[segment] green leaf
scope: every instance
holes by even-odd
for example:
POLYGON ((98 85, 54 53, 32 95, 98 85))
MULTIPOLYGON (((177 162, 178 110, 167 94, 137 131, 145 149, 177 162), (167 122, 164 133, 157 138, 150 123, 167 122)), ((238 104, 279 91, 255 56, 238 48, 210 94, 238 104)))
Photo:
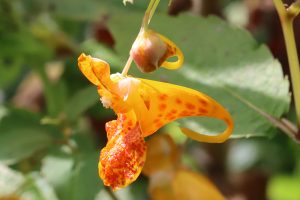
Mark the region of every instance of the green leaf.
MULTIPOLYGON (((126 11, 130 12, 133 10, 137 10, 143 12, 145 11, 148 5, 149 1, 134 1, 134 4, 132 5, 127 4, 125 7, 120 0, 88 0, 84 1, 76 0, 47 0, 48 4, 55 7, 54 14, 60 17, 73 20, 80 21, 90 20, 91 21, 95 20, 99 20, 99 14, 109 15, 113 11, 119 12, 120 11, 126 11)), ((168 8, 169 1, 165 0, 160 2, 157 11, 163 11, 165 12, 168 8)), ((127 2, 134 0, 125 0, 127 2)), ((141 17, 139 23, 141 23, 141 17)), ((26 0, 29 1, 31 0, 26 0)))
POLYGON ((67 93, 67 89, 66 85, 62 80, 57 83, 50 83, 47 79, 46 81, 44 76, 45 95, 46 102, 48 114, 49 115, 52 117, 56 117, 62 112, 64 108, 66 103, 67 93))
MULTIPOLYGON (((139 0, 123 0, 123 4, 125 1, 134 4, 132 5, 126 4, 126 6, 123 6, 123 10, 126 10, 130 12, 133 10, 138 10, 144 13, 146 10, 150 2, 150 0, 143 1, 139 0)), ((171 2, 167 0, 161 0, 156 10, 156 13, 162 12, 166 13, 168 9, 168 6, 171 2)), ((110 0, 113 2, 118 2, 118 4, 120 0, 110 0)), ((116 7, 120 5, 115 4, 110 5, 116 7)), ((104 2, 107 0, 101 0, 104 2)))
POLYGON ((10 84, 15 81, 20 74, 22 70, 21 63, 22 63, 22 59, 18 58, 16 58, 13 60, 5 60, 0 58, 0 88, 4 88, 6 87, 10 84))
POLYGON ((1 197, 11 197, 14 199, 30 200, 34 199, 39 200, 58 200, 54 190, 42 176, 35 172, 29 174, 29 175, 25 176, 19 172, 11 169, 3 164, 0 164, 0 191, 1 197))
POLYGON ((128 2, 132 4, 134 3, 134 0, 123 0, 123 4, 126 5, 127 1, 128 2))
POLYGON ((245 140, 240 140, 233 143, 229 146, 228 153, 226 163, 227 164, 226 168, 230 171, 234 173, 244 172, 252 169, 257 169, 263 171, 268 171, 268 173, 274 173, 278 172, 287 171, 294 167, 295 163, 293 152, 288 143, 289 141, 286 137, 282 136, 283 137, 275 137, 271 140, 266 140, 262 138, 256 138, 245 140), (276 159, 272 156, 269 155, 276 155, 276 159))
POLYGON ((34 199, 39 200, 58 200, 58 198, 54 190, 50 184, 41 176, 38 173, 34 172, 36 173, 32 173, 26 177, 26 181, 21 191, 20 198, 26 200, 30 200, 34 199))
MULTIPOLYGON (((149 199, 147 190, 149 185, 148 186, 148 181, 140 176, 137 180, 128 186, 122 189, 115 191, 114 193, 117 198, 117 199, 124 200, 134 200, 149 199)), ((109 195, 107 191, 103 189, 98 193, 96 198, 94 199, 97 200, 112 200, 111 196, 109 195)))
POLYGON ((69 155, 58 154, 54 154, 52 153, 44 158, 42 162, 41 174, 42 174, 49 183, 53 186, 56 191, 59 198, 62 199, 67 199, 70 195, 65 191, 69 191, 70 183, 72 176, 74 166, 75 162, 73 158, 69 155))
POLYGON ((50 136, 43 130, 38 128, 32 127, 28 127, 27 129, 23 128, 15 128, 4 133, 1 133, 0 138, 1 139, 0 144, 0 163, 13 164, 21 160, 30 156, 34 153, 49 146, 51 142, 50 136))
POLYGON ((182 144, 186 141, 187 137, 187 136, 183 134, 179 126, 180 124, 178 122, 174 122, 172 123, 167 124, 169 125, 164 126, 164 127, 161 131, 162 133, 166 133, 170 135, 176 143, 177 144, 182 144))
POLYGON ((71 199, 76 200, 89 199, 93 199, 97 196, 96 195, 103 187, 102 181, 99 177, 98 172, 98 166, 99 152, 95 152, 87 156, 82 160, 77 165, 74 172, 72 180, 72 192, 69 194, 72 194, 72 198, 68 198, 71 199))
POLYGON ((123 64, 122 60, 119 57, 113 50, 109 49, 105 46, 100 44, 95 40, 90 40, 92 39, 84 41, 81 45, 81 51, 87 54, 91 54, 95 57, 101 57, 101 59, 110 61, 110 66, 117 68, 123 64))
MULTIPOLYGON (((76 0, 75 1, 71 0, 53 0, 55 1, 51 1, 54 6, 55 4, 56 9, 55 10, 55 14, 61 17, 73 19, 71 20, 85 20, 89 19, 89 20, 93 19, 97 19, 99 16, 99 10, 102 10, 101 6, 100 1, 90 0, 86 1, 82 1, 76 0)), ((120 2, 121 6, 123 5, 120 2)))
POLYGON ((41 172, 49 183, 54 187, 58 195, 59 199, 64 200, 69 200, 94 199, 97 193, 101 190, 103 186, 102 182, 99 178, 98 173, 98 162, 99 152, 94 150, 88 151, 79 143, 77 154, 66 154, 61 152, 53 152, 44 158, 42 164, 42 168, 41 172))
POLYGON ((39 119, 35 114, 28 112, 20 110, 10 110, 7 115, 2 118, 0 122, 0 163, 13 164, 32 155, 36 152, 40 150, 44 149, 50 146, 52 142, 52 139, 47 129, 39 124, 38 119, 39 119))
MULTIPOLYGON (((178 45, 183 51, 185 55, 185 62, 181 69, 174 71, 169 71, 164 69, 160 69, 149 75, 143 75, 135 70, 131 69, 130 74, 135 74, 138 78, 142 76, 150 79, 163 80, 171 83, 188 87, 204 92, 218 101, 232 114, 235 122, 235 129, 232 137, 271 136, 274 132, 274 128, 270 122, 239 100, 236 95, 247 100, 259 108, 275 117, 279 117, 288 111, 290 100, 288 80, 284 78, 281 67, 278 61, 274 60, 269 50, 264 45, 260 45, 244 30, 231 26, 220 19, 216 17, 201 18, 197 17, 184 15, 174 18, 164 15, 156 14, 151 22, 151 26, 155 30, 168 37, 178 45)), ((132 44, 139 30, 140 23, 143 13, 135 12, 131 12, 130 15, 122 12, 112 14, 109 25, 116 40, 116 51, 125 62, 132 44)), ((191 128, 197 131, 210 134, 222 131, 222 124, 210 119, 201 118, 192 118, 187 120, 183 120, 183 125, 191 128)))
POLYGON ((66 114, 68 119, 72 121, 73 121, 79 117, 82 113, 95 104, 99 101, 99 97, 97 93, 96 88, 95 86, 90 86, 78 91, 78 92, 71 97, 71 99, 68 103, 65 109, 66 114))
POLYGON ((300 182, 300 178, 296 176, 279 175, 272 178, 269 183, 267 193, 270 200, 280 200, 285 199, 292 200, 296 200, 300 199, 300 192, 299 188, 300 182))
POLYGON ((24 176, 21 173, 11 169, 7 166, 0 163, 0 192, 1 196, 8 196, 12 194, 16 191, 17 191, 19 187, 21 187, 25 180, 24 176))

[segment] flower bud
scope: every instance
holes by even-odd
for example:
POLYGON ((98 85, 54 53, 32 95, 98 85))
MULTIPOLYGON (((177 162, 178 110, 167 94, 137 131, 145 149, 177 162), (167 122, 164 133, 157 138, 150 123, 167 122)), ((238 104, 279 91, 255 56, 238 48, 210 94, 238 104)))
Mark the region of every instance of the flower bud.
POLYGON ((169 69, 176 69, 181 66, 183 61, 183 57, 182 52, 178 49, 176 45, 166 38, 152 30, 144 30, 139 33, 137 38, 133 44, 131 49, 130 54, 138 67, 142 72, 146 73, 153 72, 161 66, 165 67, 169 69), (173 56, 178 56, 178 61, 174 62, 166 62, 167 59, 173 56))
POLYGON ((163 61, 162 59, 166 53, 167 49, 167 45, 162 41, 158 34, 157 35, 154 31, 149 30, 149 31, 141 31, 134 43, 130 52, 131 55, 136 64, 141 71, 146 73, 154 71, 161 65, 163 61))

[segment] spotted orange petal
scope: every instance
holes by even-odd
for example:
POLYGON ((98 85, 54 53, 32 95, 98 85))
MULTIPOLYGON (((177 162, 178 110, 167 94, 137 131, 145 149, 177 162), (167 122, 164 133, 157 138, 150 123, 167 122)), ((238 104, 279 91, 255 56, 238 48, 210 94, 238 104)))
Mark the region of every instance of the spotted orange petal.
POLYGON ((108 142, 105 148, 101 150, 100 158, 98 166, 99 170, 99 174, 101 178, 106 186, 110 186, 113 190, 124 187, 136 180, 141 171, 146 159, 146 145, 144 140, 140 129, 138 123, 131 118, 132 114, 119 114, 118 119, 106 123, 106 129, 108 138, 108 142))
POLYGON ((144 101, 143 103, 135 104, 133 106, 142 130, 144 136, 151 135, 164 125, 174 120, 185 117, 194 116, 200 116, 215 118, 224 121, 227 125, 227 129, 218 135, 212 136, 207 135, 195 132, 186 128, 182 128, 183 133, 195 140, 199 141, 216 143, 225 141, 231 134, 233 130, 233 121, 230 115, 226 109, 213 99, 202 93, 192 89, 167 83, 143 79, 138 79, 142 81, 138 92, 144 101), (147 105, 147 109, 136 108, 139 104, 143 104, 147 105))

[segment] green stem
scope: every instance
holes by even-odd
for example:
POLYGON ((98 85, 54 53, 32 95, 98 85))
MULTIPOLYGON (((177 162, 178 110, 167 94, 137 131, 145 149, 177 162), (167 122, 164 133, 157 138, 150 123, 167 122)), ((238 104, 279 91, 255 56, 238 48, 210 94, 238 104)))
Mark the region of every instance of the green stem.
POLYGON ((287 10, 287 11, 290 17, 291 16, 293 18, 295 18, 300 12, 300 0, 298 1, 297 1, 290 5, 288 9, 287 10))
POLYGON ((297 118, 297 124, 299 129, 300 125, 300 71, 299 60, 297 52, 293 27, 293 21, 295 17, 299 14, 300 10, 300 5, 299 0, 294 3, 287 9, 285 9, 284 5, 282 1, 283 0, 273 0, 281 21, 284 36, 287 52, 290 70, 292 86, 294 97, 295 106, 297 118))
POLYGON ((108 194, 111 198, 113 200, 118 200, 118 198, 114 193, 109 187, 105 187, 105 189, 108 194))
POLYGON ((286 119, 283 118, 281 119, 276 118, 264 111, 247 100, 240 96, 235 92, 229 88, 228 87, 224 87, 225 90, 249 107, 258 113, 262 116, 272 124, 281 130, 294 140, 296 143, 300 143, 300 141, 297 134, 297 127, 291 122, 286 119))
POLYGON ((133 59, 131 55, 130 55, 126 63, 124 69, 123 67, 122 75, 126 76, 131 66, 133 59))
POLYGON ((153 16, 160 1, 161 0, 151 0, 147 9, 145 13, 143 21, 142 26, 143 29, 147 29, 150 22, 153 16))

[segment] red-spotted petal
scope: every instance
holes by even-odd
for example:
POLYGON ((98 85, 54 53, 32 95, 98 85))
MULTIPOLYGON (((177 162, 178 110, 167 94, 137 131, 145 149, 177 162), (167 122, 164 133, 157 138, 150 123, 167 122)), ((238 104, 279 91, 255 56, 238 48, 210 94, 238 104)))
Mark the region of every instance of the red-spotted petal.
POLYGON ((107 123, 106 127, 108 138, 108 142, 105 148, 102 149, 98 166, 99 168, 99 174, 105 185, 110 186, 113 190, 124 187, 136 180, 141 171, 146 159, 146 144, 144 140, 140 129, 138 123, 131 121, 131 119, 126 119, 127 115, 121 114, 118 119, 107 123))

